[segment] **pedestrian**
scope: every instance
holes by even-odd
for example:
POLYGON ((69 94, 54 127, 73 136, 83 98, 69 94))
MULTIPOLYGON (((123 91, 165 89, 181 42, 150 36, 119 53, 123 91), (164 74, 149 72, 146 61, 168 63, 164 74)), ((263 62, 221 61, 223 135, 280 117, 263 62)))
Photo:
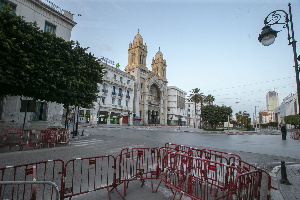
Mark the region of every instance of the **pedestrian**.
POLYGON ((285 124, 284 123, 281 127, 282 139, 282 140, 286 140, 286 136, 287 132, 285 124))

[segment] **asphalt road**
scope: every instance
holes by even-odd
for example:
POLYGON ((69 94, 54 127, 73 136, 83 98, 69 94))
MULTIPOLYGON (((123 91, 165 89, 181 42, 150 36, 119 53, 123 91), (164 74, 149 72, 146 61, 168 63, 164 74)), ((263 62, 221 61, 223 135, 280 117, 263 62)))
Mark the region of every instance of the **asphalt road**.
MULTIPOLYGON (((80 136, 71 140, 70 145, 57 147, 22 151, 16 151, 8 152, 3 150, 0 154, 0 167, 34 162, 46 160, 59 159, 65 161, 75 158, 80 158, 104 155, 111 155, 116 156, 123 148, 142 147, 162 147, 166 143, 174 143, 201 148, 205 148, 238 154, 244 161, 255 165, 270 171, 283 160, 288 164, 296 163, 300 163, 300 156, 299 152, 300 142, 289 138, 289 133, 286 141, 281 141, 281 135, 277 134, 214 134, 202 132, 180 132, 175 128, 159 128, 147 129, 139 127, 133 128, 121 128, 117 127, 97 127, 93 128, 87 127, 79 127, 80 134, 84 128, 84 136, 80 136)), ((151 193, 150 185, 148 182, 143 188, 136 190, 136 188, 140 188, 140 183, 134 183, 129 188, 127 194, 127 199, 153 199, 153 195, 159 199, 171 199, 171 193, 161 188, 157 194, 151 193)), ((97 197, 102 195, 107 197, 107 192, 100 191, 97 197)), ((120 198, 115 191, 113 199, 118 199, 120 198)), ((74 199, 88 198, 83 195, 74 199)))

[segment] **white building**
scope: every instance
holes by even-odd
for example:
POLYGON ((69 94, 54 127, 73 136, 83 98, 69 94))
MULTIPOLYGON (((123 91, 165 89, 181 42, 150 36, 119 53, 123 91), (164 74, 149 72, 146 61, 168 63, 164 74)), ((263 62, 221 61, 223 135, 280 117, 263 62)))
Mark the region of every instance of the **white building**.
MULTIPOLYGON (((279 123, 284 123, 284 117, 286 116, 298 114, 298 109, 299 107, 298 102, 297 98, 298 100, 297 94, 292 94, 291 92, 291 94, 284 98, 282 103, 277 107, 274 110, 274 121, 279 123)), ((289 128, 288 126, 287 128, 289 128)))
POLYGON ((187 119, 187 125, 197 127, 200 125, 201 106, 200 103, 196 104, 196 107, 194 102, 187 98, 185 101, 185 105, 186 115, 188 116, 184 117, 187 119), (196 108, 196 112, 195 113, 195 108, 196 108))
MULTIPOLYGON (((73 16, 70 12, 63 10, 48 0, 0 0, 0 3, 5 4, 10 4, 17 15, 23 16, 25 21, 30 22, 36 22, 38 27, 47 32, 50 32, 66 40, 70 40, 72 28, 77 24, 73 20, 73 16)), ((28 112, 26 119, 25 128, 35 129, 51 127, 61 127, 63 118, 63 105, 51 102, 48 102, 37 100, 34 112, 28 112)), ((0 125, 2 129, 18 128, 22 128, 25 115, 25 112, 20 111, 22 102, 27 102, 24 100, 32 100, 32 98, 16 96, 7 96, 7 97, 0 99, 0 125)))
POLYGON ((184 126, 187 124, 187 119, 184 117, 187 117, 185 107, 185 97, 187 94, 186 92, 174 86, 169 86, 168 89, 168 106, 167 104, 168 112, 167 110, 168 125, 179 125, 180 121, 181 123, 181 125, 184 126))
POLYGON ((115 67, 102 63, 105 66, 103 80, 103 84, 98 84, 99 90, 97 101, 94 102, 94 109, 87 109, 81 108, 79 112, 79 122, 94 124, 123 124, 123 125, 127 124, 132 125, 133 123, 133 104, 135 77, 115 67))

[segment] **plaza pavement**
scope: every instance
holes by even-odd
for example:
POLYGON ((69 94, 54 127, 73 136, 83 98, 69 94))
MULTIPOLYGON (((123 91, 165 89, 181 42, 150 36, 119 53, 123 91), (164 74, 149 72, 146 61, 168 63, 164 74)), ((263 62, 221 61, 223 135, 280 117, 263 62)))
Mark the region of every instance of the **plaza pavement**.
MULTIPOLYGON (((271 189, 271 200, 289 200, 300 199, 300 163, 298 164, 288 165, 290 164, 286 163, 286 169, 287 179, 291 185, 285 184, 280 184, 281 176, 281 167, 280 165, 273 168, 273 169, 270 173, 272 180, 272 186, 278 189, 277 190, 271 189)), ((190 127, 185 126, 180 128, 175 126, 138 126, 116 125, 110 125, 102 124, 98 125, 80 124, 79 127, 81 129, 85 127, 112 128, 116 128, 116 127, 120 128, 133 129, 164 129, 175 130, 179 132, 207 133, 208 132, 201 129, 190 127)), ((228 130, 222 131, 211 131, 208 133, 223 134, 230 134, 228 135, 237 134, 241 135, 250 134, 270 134, 279 135, 281 134, 279 130, 273 129, 275 130, 269 130, 247 131, 228 130)), ((75 139, 79 139, 82 137, 88 137, 88 133, 85 133, 84 136, 78 135, 75 139)))

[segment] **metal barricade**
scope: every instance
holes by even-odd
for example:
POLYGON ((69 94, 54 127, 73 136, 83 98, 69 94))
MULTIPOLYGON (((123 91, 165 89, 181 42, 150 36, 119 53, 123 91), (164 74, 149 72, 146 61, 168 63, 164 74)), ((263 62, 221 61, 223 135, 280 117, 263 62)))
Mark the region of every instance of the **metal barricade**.
POLYGON ((0 131, 0 140, 1 142, 0 147, 8 147, 10 151, 12 147, 19 147, 21 151, 24 147, 28 147, 39 148, 48 147, 48 148, 56 145, 57 144, 61 144, 65 145, 69 143, 69 138, 70 134, 68 130, 63 128, 62 129, 57 129, 35 130, 16 130, 0 131))
POLYGON ((80 158, 72 159, 67 162, 66 163, 64 171, 64 176, 65 176, 63 185, 64 189, 60 192, 63 193, 63 198, 71 198, 71 197, 103 189, 107 190, 109 198, 110 200, 110 190, 114 189, 123 197, 121 193, 118 191, 116 181, 116 158, 110 155, 100 156, 84 158, 80 158))
MULTIPOLYGON (((15 187, 17 188, 15 192, 14 190, 13 193, 18 193, 18 190, 23 188, 18 185, 24 185, 24 189, 25 188, 26 183, 31 185, 31 188, 35 188, 31 193, 28 193, 28 196, 23 195, 23 199, 32 199, 32 200, 36 199, 36 188, 37 186, 39 189, 39 185, 41 185, 45 188, 46 186, 44 185, 48 185, 52 187, 55 192, 55 198, 51 198, 53 199, 60 200, 60 192, 58 186, 54 183, 50 181, 0 181, 0 187, 4 187, 3 188, 0 194, 1 199, 6 199, 6 198, 10 199, 11 193, 7 194, 6 195, 6 190, 10 191, 12 189, 8 189, 5 187, 15 187)), ((19 196, 17 196, 16 199, 19 199, 19 196)), ((20 193, 24 193, 24 190, 23 191, 20 193)), ((45 199, 44 196, 43 199, 45 199)))
POLYGON ((156 176, 158 148, 133 148, 131 149, 127 148, 121 150, 120 154, 116 157, 116 161, 118 165, 118 173, 117 182, 120 184, 124 183, 124 196, 126 196, 126 186, 127 188, 130 181, 140 180, 143 186, 146 180, 151 180, 151 186, 153 192, 153 180, 156 176))
MULTIPOLYGON (((203 149, 198 149, 186 146, 172 144, 168 143, 166 147, 156 148, 128 148, 122 149, 119 155, 115 157, 111 155, 71 159, 65 163, 61 160, 52 160, 21 165, 9 166, 0 169, 0 198, 17 199, 27 199, 28 196, 32 199, 52 199, 57 196, 57 192, 55 188, 45 186, 48 184, 34 184, 40 181, 57 183, 60 190, 59 198, 63 199, 89 193, 93 191, 106 190, 111 200, 110 192, 114 190, 123 198, 126 196, 126 189, 131 181, 141 181, 142 187, 147 180, 151 181, 152 192, 157 192, 162 183, 173 192, 173 198, 179 195, 179 200, 184 195, 196 200, 221 199, 246 199, 244 200, 260 199, 260 188, 262 188, 262 177, 267 176, 268 183, 266 187, 268 191, 267 200, 271 199, 269 193, 272 188, 270 175, 266 171, 246 162, 242 161, 238 155, 218 151, 203 149), (26 182, 31 181, 30 186, 16 184, 8 187, 3 183, 6 181, 17 181, 26 182), (117 187, 123 184, 124 189, 124 193, 117 187), (158 183, 154 190, 154 182, 158 183)), ((61 133, 57 131, 56 137, 61 133)))
MULTIPOLYGON (((58 160, 51 160, 33 163, 11 166, 7 166, 0 169, 0 181, 48 181, 56 183, 59 183, 59 187, 63 189, 62 185, 63 181, 63 177, 64 163, 62 160, 56 159, 58 160)), ((7 194, 11 195, 9 199, 19 198, 23 199, 31 193, 33 195, 30 195, 32 199, 51 199, 54 192, 54 188, 49 188, 44 185, 44 187, 38 187, 38 189, 34 183, 30 187, 24 183, 24 186, 20 188, 13 185, 11 187, 7 188, 0 184, 0 195, 5 188, 7 194)), ((2 199, 6 199, 4 198, 1 196, 2 199)))
POLYGON ((229 164, 233 162, 236 162, 242 159, 240 157, 236 154, 225 152, 218 151, 210 149, 201 149, 188 146, 180 145, 172 143, 166 143, 164 147, 177 152, 185 153, 192 156, 197 157, 198 157, 214 161, 226 164, 229 164))

